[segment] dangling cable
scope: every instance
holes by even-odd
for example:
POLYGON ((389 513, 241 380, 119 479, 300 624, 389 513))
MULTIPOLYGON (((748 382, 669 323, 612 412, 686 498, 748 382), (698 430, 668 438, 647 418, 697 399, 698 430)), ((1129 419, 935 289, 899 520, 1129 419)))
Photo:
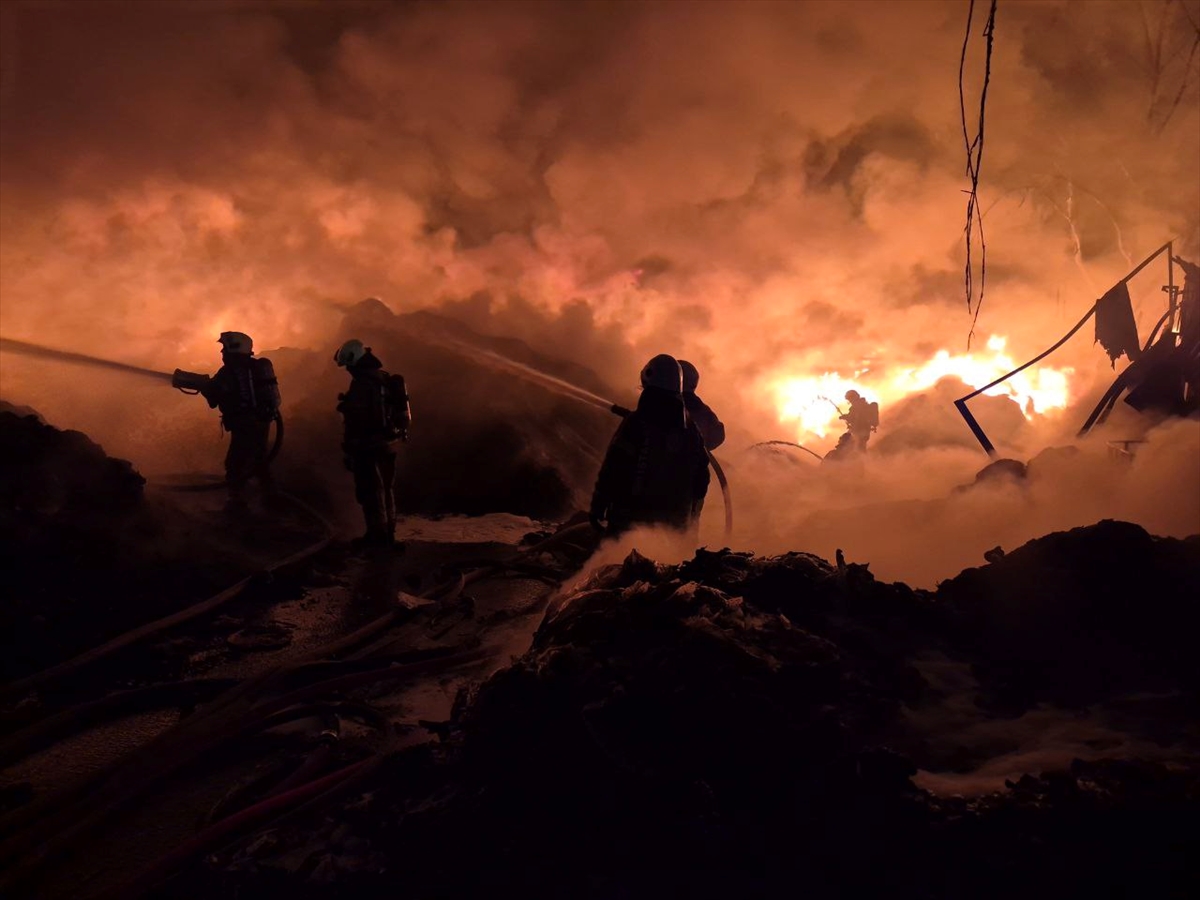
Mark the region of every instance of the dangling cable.
POLYGON ((973 140, 969 135, 967 128, 964 82, 964 74, 975 0, 971 0, 960 62, 959 81, 960 115, 967 158, 966 173, 970 177, 971 186, 968 195, 964 233, 966 251, 965 276, 965 291, 968 314, 971 312, 974 289, 972 254, 974 230, 978 231, 980 246, 980 271, 979 290, 967 342, 969 350, 984 296, 986 277, 986 246, 982 216, 977 193, 983 153, 986 100, 990 77, 997 0, 992 0, 988 17, 983 33, 986 40, 985 72, 981 94, 977 129, 973 140))

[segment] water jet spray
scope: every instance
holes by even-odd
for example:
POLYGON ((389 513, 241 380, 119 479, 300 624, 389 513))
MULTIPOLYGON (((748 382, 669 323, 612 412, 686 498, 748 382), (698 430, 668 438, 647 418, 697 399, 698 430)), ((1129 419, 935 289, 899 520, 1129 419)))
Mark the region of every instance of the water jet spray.
MULTIPOLYGON (((439 335, 433 339, 449 349, 475 359, 483 359, 499 369, 527 380, 560 395, 607 411, 623 418, 631 414, 631 410, 570 382, 509 358, 497 352, 476 347, 458 339, 439 335)), ((727 478, 721 466, 711 452, 706 449, 706 454, 722 491, 725 515, 725 540, 731 537, 733 526, 732 502, 727 478)))
POLYGON ((10 352, 16 354, 118 371, 159 380, 173 381, 175 376, 171 373, 165 372, 74 352, 61 350, 23 341, 0 337, 0 352, 10 352))
MULTIPOLYGON (((200 393, 210 382, 210 376, 177 369, 172 373, 151 369, 71 351, 67 351, 15 339, 0 337, 0 351, 37 358, 116 371, 145 378, 169 382, 171 386, 186 394, 193 395, 200 393)), ((284 428, 283 417, 277 413, 273 420, 276 426, 275 438, 266 459, 268 465, 276 458, 282 447, 284 428)), ((169 489, 178 490, 210 490, 224 487, 224 481, 199 485, 178 486, 169 489)))

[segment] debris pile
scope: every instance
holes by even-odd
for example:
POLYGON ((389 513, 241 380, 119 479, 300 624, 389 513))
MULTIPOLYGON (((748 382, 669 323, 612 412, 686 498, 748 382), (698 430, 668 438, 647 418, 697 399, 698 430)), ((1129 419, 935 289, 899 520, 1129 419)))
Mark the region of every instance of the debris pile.
MULTIPOLYGON (((0 611, 0 627, 8 641, 0 672, 5 682, 58 663, 134 626, 162 616, 226 586, 246 574, 247 561, 228 520, 218 523, 190 517, 161 498, 145 495, 145 480, 128 461, 108 457, 102 448, 79 431, 63 431, 43 421, 34 411, 0 404, 0 564, 5 574, 5 601, 0 611)), ((294 528, 285 529, 279 540, 295 539, 294 528)))
POLYGON ((0 509, 5 517, 6 530, 19 518, 55 519, 86 511, 119 511, 134 508, 141 502, 145 481, 128 461, 109 458, 100 446, 79 431, 62 431, 44 422, 32 411, 0 403, 0 509))
MULTIPOLYGON (((772 558, 703 550, 680 566, 660 566, 634 552, 620 565, 605 567, 548 611, 527 654, 460 699, 441 745, 401 752, 374 786, 336 814, 337 846, 293 826, 247 847, 232 867, 195 882, 196 889, 260 892, 285 886, 292 896, 495 896, 652 897, 668 889, 691 896, 727 896, 765 889, 826 895, 866 892, 911 897, 1111 894, 1114 890, 1163 895, 1180 886, 1200 831, 1200 763, 1186 755, 1173 766, 1129 760, 1076 761, 1068 770, 1021 777, 1004 792, 973 799, 937 796, 914 786, 915 763, 890 747, 887 738, 910 726, 904 712, 932 689, 913 662, 920 653, 936 652, 980 663, 1016 649, 1015 633, 987 640, 1010 617, 1025 617, 1036 649, 1057 645, 1079 665, 1092 665, 1089 638, 1113 629, 1105 651, 1119 641, 1118 621, 1147 616, 1129 635, 1128 655, 1140 658, 1157 645, 1172 662, 1157 675, 1191 677, 1174 636, 1190 618, 1163 619, 1200 575, 1200 543, 1151 538, 1135 526, 1109 522, 1033 542, 930 593, 876 581, 866 567, 794 553, 772 558), (1171 590, 1152 601, 1124 592, 1140 578, 1150 590, 1171 590), (1063 626, 1074 616, 1084 621, 1076 640, 1067 642, 1063 626)), ((1093 673, 1092 694, 1133 684, 1093 673)), ((1040 671, 1040 688, 1047 691, 1061 673, 1040 671)))
POLYGON ((142 519, 144 480, 127 461, 109 458, 100 447, 78 431, 62 431, 42 421, 33 411, 4 404, 0 412, 0 565, 5 573, 5 598, 0 624, 14 651, 6 654, 4 669, 11 675, 22 674, 59 655, 55 647, 72 646, 76 631, 71 621, 97 612, 77 608, 89 599, 94 603, 105 587, 104 570, 116 554, 124 524, 142 519))
POLYGON ((1200 534, 1183 540, 1156 538, 1135 524, 1106 520, 1095 525, 1040 537, 984 567, 970 569, 939 585, 938 598, 953 615, 956 632, 987 688, 1024 708, 1041 699, 1064 705, 1080 705, 1103 699, 1117 691, 1195 689, 1200 686, 1200 659, 1194 649, 1200 622, 1200 534))

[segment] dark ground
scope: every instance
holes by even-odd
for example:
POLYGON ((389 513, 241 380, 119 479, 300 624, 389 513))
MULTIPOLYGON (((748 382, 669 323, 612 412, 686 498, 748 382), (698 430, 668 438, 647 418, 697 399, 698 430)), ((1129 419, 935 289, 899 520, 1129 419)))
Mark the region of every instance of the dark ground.
MULTIPOLYGON (((836 566, 803 552, 770 558, 703 550, 679 566, 661 566, 635 554, 555 599, 528 642, 542 608, 500 580, 404 612, 405 627, 361 660, 339 654, 339 673, 378 660, 457 652, 505 636, 509 643, 471 677, 434 674, 397 689, 371 685, 338 691, 320 707, 403 722, 402 741, 347 732, 306 774, 313 779, 361 757, 377 760, 367 778, 280 823, 269 818, 230 833, 176 866, 182 873, 159 889, 161 897, 625 897, 762 895, 948 897, 1195 896, 1200 855, 1199 657, 1193 651, 1200 615, 1200 537, 1162 540, 1129 523, 1106 521, 1039 539, 925 592, 878 582, 863 565, 836 566), (964 716, 1004 733, 1019 750, 1026 721, 1112 721, 1124 709, 1125 744, 1096 744, 1080 758, 1012 777, 1008 786, 966 796, 924 790, 922 776, 978 773, 995 753, 957 733, 964 716), (970 687, 953 691, 931 676, 930 660, 960 670, 970 687), (416 721, 431 695, 458 692, 438 722, 416 721)), ((164 531, 165 514, 129 466, 108 458, 86 438, 0 411, 0 460, 9 475, 0 516, 9 590, 4 613, 13 675, 55 662, 131 625, 225 586, 262 562, 236 555, 237 533, 192 524, 164 531)), ((371 599, 339 633, 448 575, 433 544, 423 562, 387 557, 357 562, 339 545, 259 589, 250 604, 261 615, 278 604, 312 602, 331 590, 371 599)), ((140 652, 104 666, 65 694, 10 699, 5 714, 20 725, 128 683, 134 668, 148 680, 195 677, 201 670, 158 668, 140 652)), ((189 660, 206 647, 223 646, 253 618, 246 606, 224 623, 203 621, 170 638, 189 660)), ((0 798, 0 833, 20 847, 22 809, 44 798, 7 780, 0 798)), ((311 757, 314 737, 283 735, 267 754, 282 773, 311 757)), ((496 560, 553 567, 559 581, 578 563, 498 544, 485 550, 496 560)), ((58 874, 9 882, 10 896, 78 896, 58 874)), ((154 802, 197 781, 219 761, 203 755, 156 787, 154 802)), ((176 844, 206 827, 205 820, 154 805, 176 844)), ((81 875, 105 841, 83 833, 68 857, 81 875)), ((260 552, 284 554, 313 538, 299 523, 260 552)), ((138 818, 135 804, 102 819, 110 843, 138 818)), ((161 760, 132 756, 126 779, 149 778, 161 760)), ((210 771, 209 782, 237 787, 248 775, 238 768, 210 771)), ((225 802, 224 817, 264 797, 261 788, 225 802)), ((168 728, 205 728, 186 705, 168 728)), ((469 547, 441 558, 465 567, 482 550, 469 547)), ((241 679, 264 669, 235 669, 241 679)))
POLYGON ((1200 842, 1200 777, 1194 720, 1174 723, 1189 734, 1190 748, 1169 764, 1135 759, 1076 760, 1060 770, 1025 775, 998 793, 971 798, 937 796, 914 786, 915 762, 888 746, 905 735, 904 710, 938 701, 912 659, 933 649, 971 662, 981 681, 980 707, 1005 707, 999 718, 1045 699, 1076 711, 1129 692, 1170 689, 1194 701, 1199 665, 1186 649, 1195 633, 1200 541, 1154 540, 1137 526, 1107 522, 1032 542, 994 565, 966 572, 933 594, 875 582, 862 567, 839 571, 805 553, 770 559, 703 551, 680 567, 661 567, 637 556, 601 572, 546 615, 529 652, 461 700, 447 741, 400 755, 363 799, 301 830, 276 833, 270 844, 236 852, 185 897, 213 896, 237 888, 256 895, 283 888, 302 897, 469 896, 505 895, 619 897, 744 895, 802 889, 805 895, 939 897, 1184 896, 1197 886, 1200 842), (1033 641, 1003 626, 1023 619, 1033 641))

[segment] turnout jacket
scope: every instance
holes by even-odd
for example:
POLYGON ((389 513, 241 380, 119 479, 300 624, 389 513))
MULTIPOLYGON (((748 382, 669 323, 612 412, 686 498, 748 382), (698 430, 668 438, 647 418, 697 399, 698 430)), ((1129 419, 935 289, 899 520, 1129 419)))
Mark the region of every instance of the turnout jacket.
POLYGON ((711 451, 719 447, 725 440, 725 427, 713 410, 700 398, 693 392, 684 392, 683 399, 688 415, 698 428, 704 440, 706 448, 711 451))
POLYGON ((201 391, 209 406, 220 410, 225 428, 230 431, 255 423, 269 422, 279 411, 281 398, 273 366, 269 359, 237 354, 227 354, 221 367, 201 391))
POLYGON ((343 448, 348 453, 383 448, 406 436, 411 420, 408 395, 403 377, 385 372, 379 359, 369 352, 356 365, 347 368, 352 377, 348 390, 339 396, 338 412, 342 414, 344 425, 343 448))
POLYGON ((611 441, 597 479, 591 505, 591 513, 595 518, 608 520, 611 529, 619 530, 635 523, 658 523, 680 528, 687 526, 699 501, 705 497, 709 483, 708 460, 702 435, 694 423, 686 416, 682 399, 676 395, 648 387, 642 392, 636 409, 620 423, 611 441))

